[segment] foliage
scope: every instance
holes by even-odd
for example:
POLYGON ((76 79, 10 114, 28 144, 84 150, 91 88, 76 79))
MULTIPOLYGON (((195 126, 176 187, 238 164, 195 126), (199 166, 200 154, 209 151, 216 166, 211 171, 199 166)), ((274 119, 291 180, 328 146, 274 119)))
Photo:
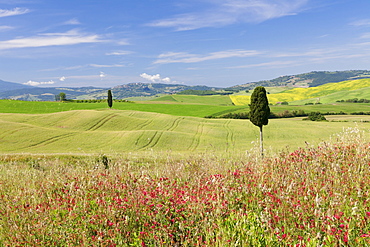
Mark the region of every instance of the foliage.
POLYGON ((366 99, 362 99, 355 98, 351 99, 343 100, 338 100, 335 102, 341 102, 356 103, 370 103, 370 100, 366 99))
POLYGON ((326 121, 326 119, 324 115, 323 115, 319 112, 312 112, 308 114, 308 118, 304 118, 303 120, 319 121, 326 121))
POLYGON ((66 94, 63 92, 62 92, 60 93, 59 93, 58 97, 59 95, 58 99, 59 97, 59 101, 66 101, 66 94))
POLYGON ((266 95, 266 91, 264 87, 256 87, 253 92, 251 98, 249 117, 251 122, 255 125, 261 128, 263 125, 267 125, 268 123, 268 118, 270 114, 270 109, 268 104, 268 100, 266 95))
POLYGON ((252 150, 246 154, 226 157, 216 156, 211 153, 179 157, 168 154, 162 156, 154 155, 138 158, 130 154, 112 159, 109 170, 102 168, 93 169, 95 162, 93 157, 0 155, 0 226, 0 245, 11 246, 243 246, 370 246, 370 143, 364 141, 358 129, 348 129, 343 133, 339 133, 334 142, 328 141, 316 147, 308 146, 291 152, 285 151, 270 155, 261 161, 252 150))
POLYGON ((111 90, 108 90, 108 96, 107 101, 109 108, 112 108, 113 103, 112 94, 111 90))

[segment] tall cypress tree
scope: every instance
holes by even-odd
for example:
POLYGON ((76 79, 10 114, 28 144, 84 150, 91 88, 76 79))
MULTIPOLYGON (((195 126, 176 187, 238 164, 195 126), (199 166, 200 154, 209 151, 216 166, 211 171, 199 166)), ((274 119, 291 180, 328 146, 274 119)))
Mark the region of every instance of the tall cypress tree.
POLYGON ((108 90, 108 99, 107 100, 109 108, 112 108, 113 103, 112 94, 111 90, 108 90))
POLYGON ((267 125, 268 123, 268 118, 270 114, 270 110, 268 101, 265 88, 261 86, 255 88, 253 92, 251 97, 250 110, 249 116, 252 123, 260 128, 260 141, 261 155, 263 158, 263 130, 262 132, 263 125, 267 125))

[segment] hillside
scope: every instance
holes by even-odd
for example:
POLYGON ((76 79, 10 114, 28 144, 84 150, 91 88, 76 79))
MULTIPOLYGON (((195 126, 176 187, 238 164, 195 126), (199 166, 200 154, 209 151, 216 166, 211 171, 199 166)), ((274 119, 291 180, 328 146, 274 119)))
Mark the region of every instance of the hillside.
POLYGON ((13 90, 26 89, 30 89, 34 88, 33 86, 25 85, 17 83, 9 82, 1 80, 0 81, 0 92, 10 91, 13 90))
MULTIPOLYGON (((46 88, 40 87, 32 87, 20 84, 14 83, 13 84, 4 82, 4 90, 0 91, 0 99, 11 99, 31 101, 55 101, 55 96, 62 92, 66 93, 66 99, 106 99, 107 95, 107 90, 110 88, 84 87, 50 87, 46 88)), ((207 86, 190 86, 178 84, 145 83, 139 83, 132 83, 116 86, 111 88, 114 99, 122 99, 132 97, 143 97, 154 96, 160 94, 172 94, 186 90, 212 90, 215 89, 207 86)))
MULTIPOLYGON (((44 114, 22 114, 0 113, 0 140, 0 154, 23 153, 61 153, 78 154, 99 153, 114 154, 125 152, 158 151, 191 152, 243 152, 253 147, 258 137, 258 130, 250 121, 231 119, 209 119, 179 116, 173 116, 165 114, 142 112, 127 110, 78 110, 72 111, 44 114)), ((288 146, 293 147, 303 146, 304 142, 317 143, 341 131, 345 127, 355 126, 350 122, 346 123, 340 122, 311 122, 286 119, 272 119, 270 124, 266 127, 265 138, 267 146, 280 151, 288 146)), ((368 123, 358 123, 358 127, 362 129, 368 127, 368 123)))
POLYGON ((314 87, 329 83, 339 82, 349 80, 361 79, 366 78, 370 78, 370 70, 349 70, 347 71, 336 71, 332 72, 326 71, 316 71, 295 75, 288 75, 279 77, 274 79, 248 83, 232 87, 230 88, 241 90, 250 90, 258 86, 271 87, 314 87))
MULTIPOLYGON (((120 85, 111 88, 114 98, 119 99, 123 99, 133 97, 151 97, 159 95, 165 95, 181 93, 188 94, 191 92, 195 92, 194 94, 199 95, 196 91, 210 92, 221 91, 217 94, 231 94, 239 91, 252 90, 257 86, 272 87, 299 87, 301 88, 314 87, 330 83, 352 80, 357 80, 366 78, 370 78, 370 71, 366 70, 351 70, 347 71, 336 71, 332 72, 324 71, 317 71, 295 75, 282 76, 275 79, 248 83, 227 88, 217 88, 206 86, 192 86, 180 84, 146 83, 139 82, 120 85)), ((62 92, 66 93, 67 99, 106 99, 108 88, 86 87, 51 87, 45 88, 28 86, 16 83, 5 82, 0 80, 0 99, 13 99, 33 101, 54 101, 56 95, 62 92)))
MULTIPOLYGON (((270 103, 275 104, 279 102, 301 102, 305 99, 305 102, 318 103, 332 103, 338 100, 346 99, 355 98, 354 95, 359 98, 369 98, 370 94, 370 79, 360 79, 356 80, 343 81, 336 83, 329 83, 315 87, 303 88, 295 88, 276 93, 268 94, 268 98, 270 103)), ((235 105, 245 105, 249 104, 250 100, 250 95, 233 95, 229 96, 235 105)))

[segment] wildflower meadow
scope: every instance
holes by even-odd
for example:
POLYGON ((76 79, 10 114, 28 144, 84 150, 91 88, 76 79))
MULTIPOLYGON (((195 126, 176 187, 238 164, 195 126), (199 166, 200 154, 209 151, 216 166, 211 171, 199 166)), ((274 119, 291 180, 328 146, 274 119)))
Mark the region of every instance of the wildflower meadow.
POLYGON ((0 159, 0 246, 370 246, 370 143, 364 140, 360 131, 354 128, 348 129, 318 146, 307 146, 295 150, 266 154, 263 159, 253 150, 241 153, 229 154, 206 153, 182 155, 167 153, 150 153, 145 156, 135 154, 107 155, 102 157, 82 156, 2 155, 0 159))

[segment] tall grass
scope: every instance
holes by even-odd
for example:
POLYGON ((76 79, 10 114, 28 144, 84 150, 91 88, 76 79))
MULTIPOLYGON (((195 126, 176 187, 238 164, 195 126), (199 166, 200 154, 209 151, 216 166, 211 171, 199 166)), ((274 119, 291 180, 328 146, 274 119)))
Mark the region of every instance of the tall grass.
POLYGON ((141 155, 133 153, 108 157, 108 165, 102 164, 100 156, 35 156, 3 155, 0 160, 0 245, 11 246, 370 246, 370 144, 364 140, 362 132, 355 128, 350 128, 318 146, 309 146, 292 151, 283 151, 276 154, 271 153, 263 161, 253 150, 245 153, 225 154, 208 153, 184 155, 150 152, 141 155))

